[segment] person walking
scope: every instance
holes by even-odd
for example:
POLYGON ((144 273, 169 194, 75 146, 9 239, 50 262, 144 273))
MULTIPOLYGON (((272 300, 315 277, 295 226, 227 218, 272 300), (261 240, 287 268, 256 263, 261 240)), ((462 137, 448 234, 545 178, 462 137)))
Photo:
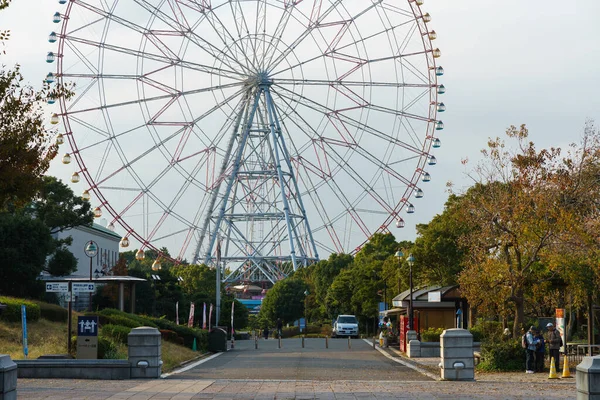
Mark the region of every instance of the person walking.
POLYGON ((526 351, 526 373, 529 374, 534 373, 535 365, 535 360, 536 344, 537 340, 535 338, 535 327, 531 326, 524 336, 523 340, 526 351))
POLYGON ((561 337, 559 332, 557 331, 552 323, 548 323, 546 327, 548 330, 547 339, 549 350, 549 356, 550 362, 554 358, 555 365, 557 372, 560 372, 560 347, 563 345, 561 337))
POLYGON ((263 329, 263 335, 265 340, 267 340, 269 335, 269 330, 268 326, 265 326, 263 329))
POLYGON ((535 372, 544 372, 545 345, 545 341, 543 336, 540 330, 537 330, 535 337, 538 341, 536 350, 535 355, 535 372))

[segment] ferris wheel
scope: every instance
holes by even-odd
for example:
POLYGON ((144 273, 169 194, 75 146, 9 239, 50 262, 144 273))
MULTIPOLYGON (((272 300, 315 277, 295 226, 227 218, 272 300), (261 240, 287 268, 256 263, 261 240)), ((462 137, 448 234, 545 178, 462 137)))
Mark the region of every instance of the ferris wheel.
POLYGON ((431 44, 437 34, 427 26, 432 17, 422 9, 423 0, 58 0, 64 6, 52 19, 60 27, 49 35, 49 42, 58 44, 46 57, 57 68, 46 77, 48 82, 75 83, 75 94, 71 99, 59 98, 50 123, 62 124, 57 142, 69 141, 70 149, 61 156, 65 165, 75 160, 71 182, 81 182, 83 197, 91 200, 96 217, 109 217, 108 227, 124 233, 121 246, 137 245, 141 258, 145 249, 169 249, 169 258, 213 265, 218 259, 227 269, 226 280, 279 280, 294 270, 334 253, 354 253, 375 233, 403 227, 405 214, 415 212, 415 200, 424 196, 423 184, 431 179, 428 169, 438 162, 431 151, 442 144, 437 135, 445 126, 438 116, 446 107, 438 98, 446 89, 437 81, 444 71, 436 62, 442 53, 431 44))

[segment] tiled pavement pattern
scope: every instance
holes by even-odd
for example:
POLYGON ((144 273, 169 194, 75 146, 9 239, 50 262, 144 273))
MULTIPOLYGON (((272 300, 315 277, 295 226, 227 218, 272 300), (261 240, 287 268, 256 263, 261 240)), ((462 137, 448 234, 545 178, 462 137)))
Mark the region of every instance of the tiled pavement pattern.
POLYGON ((20 379, 18 383, 18 399, 38 399, 55 400, 72 399, 151 400, 234 399, 264 400, 269 399, 325 399, 348 400, 385 399, 570 399, 576 399, 574 383, 556 382, 496 382, 486 381, 464 382, 422 381, 401 382, 379 381, 281 381, 259 380, 186 380, 175 379, 143 381, 36 380, 20 379))

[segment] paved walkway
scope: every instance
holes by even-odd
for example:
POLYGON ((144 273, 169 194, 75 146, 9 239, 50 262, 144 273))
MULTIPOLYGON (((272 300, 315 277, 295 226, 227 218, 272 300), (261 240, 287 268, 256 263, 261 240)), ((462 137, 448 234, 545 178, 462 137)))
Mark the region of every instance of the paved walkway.
MULTIPOLYGON (((186 367, 187 371, 171 374, 165 379, 117 381, 34 379, 18 379, 18 399, 30 399, 61 400, 67 399, 120 400, 184 400, 201 399, 234 400, 299 399, 303 400, 314 399, 358 400, 419 399, 576 399, 576 389, 574 379, 548 380, 546 374, 505 373, 497 374, 478 374, 474 382, 454 382, 434 380, 440 376, 434 373, 439 359, 408 359, 392 349, 376 349, 389 359, 391 369, 396 364, 422 372, 426 376, 419 377, 413 374, 406 374, 407 380, 363 380, 275 379, 228 379, 226 370, 221 371, 224 377, 198 375, 195 379, 186 375, 196 366, 200 365, 199 371, 203 370, 202 360, 186 367)), ((226 359, 227 354, 214 357, 226 359)), ((207 362, 213 357, 206 357, 207 362)))

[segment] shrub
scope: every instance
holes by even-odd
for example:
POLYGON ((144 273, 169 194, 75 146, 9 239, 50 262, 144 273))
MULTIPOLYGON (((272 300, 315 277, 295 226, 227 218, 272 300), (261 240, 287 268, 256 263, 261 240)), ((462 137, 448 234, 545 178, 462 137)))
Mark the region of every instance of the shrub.
POLYGON ((120 311, 115 309, 104 309, 96 313, 100 318, 100 324, 111 324, 127 326, 133 328, 142 326, 157 327, 150 318, 145 317, 120 311))
POLYGON ((118 353, 117 348, 113 341, 106 337, 98 336, 98 359, 114 359, 118 358, 118 353))
POLYGON ((43 319, 54 322, 64 322, 68 321, 68 310, 58 305, 39 301, 34 301, 40 308, 40 314, 43 319))
POLYGON ((525 358, 525 351, 521 346, 520 340, 509 340, 496 342, 488 341, 484 341, 481 346, 481 362, 477 365, 477 369, 488 371, 510 371, 521 370, 524 368, 525 358))
POLYGON ((420 335, 421 337, 421 341, 426 342, 440 342, 440 335, 444 332, 444 328, 435 328, 431 327, 427 329, 422 331, 421 331, 420 335))
POLYGON ((169 341, 169 342, 182 345, 184 344, 184 342, 183 338, 179 337, 175 331, 162 329, 160 331, 162 340, 169 341))
POLYGON ((184 346, 191 348, 195 337, 198 349, 206 349, 208 345, 208 338, 207 331, 199 329, 191 328, 181 325, 176 325, 174 322, 164 319, 155 318, 150 320, 161 329, 174 331, 177 335, 183 338, 184 346))
POLYGON ((493 342, 498 342, 503 340, 502 331, 503 333, 502 324, 497 321, 490 321, 478 320, 476 325, 469 329, 473 336, 473 341, 476 342, 488 341, 493 342))
POLYGON ((118 325, 108 324, 103 326, 102 327, 101 334, 111 339, 116 342, 126 344, 128 343, 128 336, 132 328, 124 326, 118 325))
POLYGON ((27 321, 30 322, 38 321, 40 317, 40 306, 31 301, 17 298, 7 297, 0 297, 0 303, 7 305, 0 316, 0 319, 10 322, 17 322, 21 321, 21 306, 25 305, 26 309, 27 321))

